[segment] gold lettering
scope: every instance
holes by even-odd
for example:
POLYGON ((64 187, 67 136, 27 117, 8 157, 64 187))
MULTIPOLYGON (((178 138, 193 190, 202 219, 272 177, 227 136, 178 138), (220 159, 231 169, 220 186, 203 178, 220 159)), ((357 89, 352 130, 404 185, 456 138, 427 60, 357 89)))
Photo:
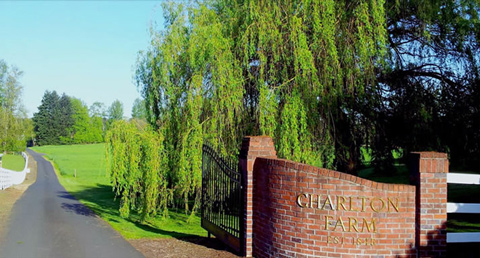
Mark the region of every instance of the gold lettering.
POLYGON ((381 212, 385 207, 385 201, 381 198, 373 198, 370 203, 370 205, 371 209, 375 212, 381 212), (380 200, 381 202, 381 208, 379 209, 375 208, 374 201, 376 200, 380 200))
POLYGON ((397 211, 395 212, 399 212, 398 205, 398 198, 394 198, 396 202, 395 203, 391 200, 393 199, 388 198, 388 212, 390 212, 390 206, 391 206, 397 211))
POLYGON ((358 238, 352 237, 352 241, 354 245, 367 245, 372 246, 376 245, 376 239, 374 238, 358 238))
POLYGON ((325 230, 328 230, 329 220, 329 219, 333 219, 333 216, 331 216, 325 215, 325 230))
POLYGON ((376 219, 374 218, 372 218, 370 225, 369 225, 368 221, 364 218, 363 217, 362 230, 361 232, 363 233, 365 229, 366 228, 368 232, 372 232, 373 229, 373 233, 376 233, 376 219))
POLYGON ((330 236, 330 234, 327 238, 327 244, 343 244, 344 242, 344 237, 330 236))
POLYGON ((359 197, 357 198, 362 200, 362 210, 360 211, 365 212, 365 210, 366 206, 365 208, 366 200, 367 197, 359 197))
POLYGON ((311 202, 312 204, 312 195, 310 194, 305 194, 305 195, 307 198, 307 204, 305 204, 305 208, 312 208, 308 205, 310 205, 311 202))
POLYGON ((354 244, 358 245, 362 245, 363 244, 363 240, 365 239, 361 238, 357 238, 356 241, 356 243, 354 244))
POLYGON ((301 200, 302 196, 308 198, 308 194, 302 193, 303 194, 299 194, 297 197, 297 204, 302 208, 308 207, 308 201, 307 203, 304 207, 304 204, 303 206, 301 200))
POLYGON ((324 210, 326 205, 328 204, 329 205, 331 210, 335 210, 334 205, 333 207, 332 201, 330 195, 327 195, 327 198, 326 198, 324 203, 322 207, 322 210, 324 210))
POLYGON ((337 196, 337 208, 339 211, 341 206, 343 209, 343 210, 347 211, 347 210, 344 203, 345 203, 346 199, 344 196, 337 196))
POLYGON ((312 194, 310 196, 310 208, 314 208, 314 196, 317 196, 317 201, 316 199, 317 205, 318 210, 320 207, 321 199, 320 197, 322 196, 318 195, 312 194))
POLYGON ((351 228, 353 228, 356 232, 360 232, 359 231, 357 227, 358 221, 356 218, 350 217, 349 218, 349 228, 348 232, 351 232, 351 228))
POLYGON ((355 209, 353 209, 353 206, 352 197, 349 197, 349 203, 350 207, 349 211, 359 211, 355 209))
POLYGON ((341 217, 338 217, 337 222, 336 220, 336 224, 332 231, 335 231, 339 224, 340 222, 340 226, 342 227, 343 232, 347 231, 346 230, 344 224, 344 223, 341 217))
MULTIPOLYGON (((322 195, 303 193, 297 194, 296 202, 299 207, 304 208, 314 208, 324 210, 339 210, 359 212, 365 212, 368 206, 370 206, 371 210, 377 213, 382 212, 399 212, 399 198, 388 198, 384 199, 379 197, 373 197, 371 200, 369 197, 359 196, 355 197, 338 195, 334 196, 327 195, 323 200, 322 195), (356 201, 354 198, 361 201, 361 208, 355 203, 356 201)), ((351 231, 351 228, 356 231, 360 228, 360 224, 358 218, 351 218, 353 219, 348 221, 356 224, 350 226, 349 231, 351 231)))

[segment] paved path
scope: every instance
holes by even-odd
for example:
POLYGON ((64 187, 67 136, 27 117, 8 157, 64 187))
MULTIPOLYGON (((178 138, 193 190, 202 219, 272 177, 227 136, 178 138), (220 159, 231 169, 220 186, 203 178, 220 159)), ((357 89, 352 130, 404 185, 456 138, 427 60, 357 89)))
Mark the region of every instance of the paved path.
POLYGON ((38 173, 37 180, 24 194, 13 207, 5 242, 0 244, 0 257, 4 258, 17 257, 27 258, 32 257, 63 257, 90 257, 94 258, 101 257, 121 257, 130 258, 143 256, 126 241, 105 222, 100 219, 91 211, 84 206, 72 196, 60 185, 51 165, 40 155, 32 151, 28 150, 37 162, 38 173))

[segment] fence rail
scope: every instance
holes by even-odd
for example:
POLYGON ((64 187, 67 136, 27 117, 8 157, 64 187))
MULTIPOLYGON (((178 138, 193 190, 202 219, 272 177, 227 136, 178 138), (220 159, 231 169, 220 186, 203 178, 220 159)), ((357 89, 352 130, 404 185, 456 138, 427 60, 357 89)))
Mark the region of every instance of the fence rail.
POLYGON ((447 183, 466 184, 474 184, 479 185, 480 183, 480 174, 474 174, 454 173, 448 173, 447 176, 447 183))
POLYGON ((0 190, 4 190, 13 185, 21 184, 25 180, 26 174, 30 172, 28 168, 28 155, 22 151, 22 155, 25 161, 25 165, 23 170, 19 172, 18 171, 14 171, 3 168, 0 167, 0 190))
MULTIPOLYGON (((480 185, 480 174, 450 173, 447 173, 447 183, 476 185, 480 185)), ((451 233, 447 233, 447 243, 465 243, 480 242, 480 232, 463 232, 455 233, 449 232, 451 233)), ((447 213, 459 213, 480 214, 480 203, 452 203, 448 202, 447 205, 447 213)))
POLYGON ((476 203, 447 203, 447 213, 480 213, 480 204, 476 203))

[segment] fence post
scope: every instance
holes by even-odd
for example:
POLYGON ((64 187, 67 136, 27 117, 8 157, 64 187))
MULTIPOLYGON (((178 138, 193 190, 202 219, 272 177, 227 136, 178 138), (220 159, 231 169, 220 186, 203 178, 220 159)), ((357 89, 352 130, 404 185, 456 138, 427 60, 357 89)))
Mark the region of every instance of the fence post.
POLYGON ((447 174, 449 170, 449 165, 448 158, 446 153, 429 152, 416 152, 410 154, 410 170, 412 179, 416 186, 416 247, 418 257, 446 257, 446 232, 447 210, 447 174))
POLYGON ((246 257, 252 257, 253 253, 253 245, 252 247, 253 239, 253 195, 253 170, 255 159, 258 157, 273 158, 277 158, 276 152, 272 138, 268 136, 248 136, 243 138, 239 159, 239 165, 242 170, 242 176, 244 191, 244 202, 243 235, 242 243, 243 249, 243 255, 246 257))

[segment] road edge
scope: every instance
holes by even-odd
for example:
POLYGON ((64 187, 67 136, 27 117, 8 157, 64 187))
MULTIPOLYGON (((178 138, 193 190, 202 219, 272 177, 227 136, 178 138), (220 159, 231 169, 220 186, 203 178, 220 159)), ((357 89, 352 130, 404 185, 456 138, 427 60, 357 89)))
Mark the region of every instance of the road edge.
POLYGON ((0 242, 2 242, 8 229, 8 223, 10 220, 11 213, 13 208, 15 204, 23 195, 28 188, 36 182, 37 176, 37 163, 33 157, 30 153, 26 152, 29 157, 28 162, 28 168, 30 169, 30 173, 27 173, 25 180, 22 184, 12 186, 4 190, 0 190, 0 242))

